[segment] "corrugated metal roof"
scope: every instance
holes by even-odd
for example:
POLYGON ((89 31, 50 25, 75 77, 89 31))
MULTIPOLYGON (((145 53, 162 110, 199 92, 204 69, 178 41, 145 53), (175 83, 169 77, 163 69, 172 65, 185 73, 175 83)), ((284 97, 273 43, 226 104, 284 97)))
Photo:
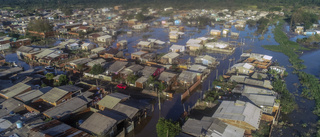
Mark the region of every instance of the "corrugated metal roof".
POLYGON ((97 104, 105 107, 111 109, 115 108, 113 107, 115 106, 122 100, 118 98, 112 96, 106 95, 103 99, 98 102, 97 104))
POLYGON ((49 102, 53 103, 57 101, 63 97, 67 94, 70 93, 66 91, 55 87, 55 88, 52 89, 48 92, 40 97, 40 98, 49 102))
POLYGON ((96 134, 102 135, 108 132, 117 122, 117 120, 111 118, 99 113, 94 113, 86 120, 80 125, 80 129, 81 128, 85 130, 89 131, 96 134))
POLYGON ((139 110, 139 109, 123 104, 119 103, 118 104, 114 106, 113 110, 115 110, 126 115, 127 117, 131 119, 136 115, 139 110))
POLYGON ((86 106, 89 101, 92 101, 85 98, 75 97, 71 99, 56 106, 44 112, 44 114, 45 114, 51 117, 62 117, 69 114, 73 113, 84 106, 86 106))
POLYGON ((31 100, 36 98, 44 94, 44 93, 39 90, 33 90, 29 91, 25 93, 21 94, 15 97, 24 102, 32 101, 31 100))
POLYGON ((8 88, 1 90, 0 94, 1 94, 9 98, 13 97, 21 93, 29 88, 30 88, 32 87, 23 83, 18 83, 8 88))

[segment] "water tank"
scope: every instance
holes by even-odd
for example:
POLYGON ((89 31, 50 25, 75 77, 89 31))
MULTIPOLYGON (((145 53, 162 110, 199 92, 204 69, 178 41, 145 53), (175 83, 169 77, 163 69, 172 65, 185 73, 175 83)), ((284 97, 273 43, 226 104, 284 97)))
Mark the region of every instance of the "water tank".
POLYGON ((21 128, 22 128, 22 121, 18 120, 16 123, 18 129, 21 128))

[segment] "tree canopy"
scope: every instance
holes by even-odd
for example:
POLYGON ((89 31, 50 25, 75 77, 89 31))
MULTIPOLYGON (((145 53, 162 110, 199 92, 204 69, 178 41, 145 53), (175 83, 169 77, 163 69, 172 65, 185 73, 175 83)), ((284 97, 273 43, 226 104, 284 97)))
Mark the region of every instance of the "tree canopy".
POLYGON ((156 129, 158 137, 174 137, 178 135, 179 135, 179 134, 181 130, 179 123, 175 123, 170 120, 164 119, 165 118, 160 118, 158 121, 157 126, 156 124, 156 129))
POLYGON ((39 20, 33 20, 29 22, 28 26, 28 30, 32 31, 41 32, 49 32, 53 31, 53 25, 47 20, 41 19, 37 19, 39 20))
POLYGON ((66 75, 62 74, 61 74, 59 78, 59 85, 62 86, 60 85, 64 85, 68 84, 69 81, 66 75))
POLYGON ((97 75, 102 73, 106 70, 99 64, 95 64, 95 66, 94 64, 89 73, 95 75, 97 75))

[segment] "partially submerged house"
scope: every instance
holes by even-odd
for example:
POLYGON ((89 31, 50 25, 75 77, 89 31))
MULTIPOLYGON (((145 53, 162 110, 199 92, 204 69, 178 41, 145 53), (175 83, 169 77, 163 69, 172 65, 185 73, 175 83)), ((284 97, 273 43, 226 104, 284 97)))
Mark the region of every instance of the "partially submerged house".
POLYGON ((169 50, 172 52, 178 52, 176 53, 180 52, 184 52, 185 50, 185 46, 181 45, 177 45, 175 44, 171 46, 169 50))
POLYGON ((204 56, 199 56, 195 58, 195 63, 201 64, 205 65, 209 67, 215 67, 220 63, 216 60, 217 59, 213 57, 208 55, 202 55, 204 56))
POLYGON ((240 83, 243 84, 247 84, 249 85, 261 87, 271 89, 273 88, 272 84, 270 80, 260 80, 252 79, 247 76, 236 75, 232 75, 229 80, 229 81, 234 82, 240 83))
POLYGON ((244 129, 247 134, 250 134, 252 130, 253 131, 259 129, 260 122, 262 114, 262 110, 254 105, 248 102, 244 102, 239 100, 237 101, 222 101, 222 102, 212 117, 217 118, 222 121, 228 124, 244 129))
POLYGON ((182 71, 178 77, 177 81, 182 85, 189 87, 189 86, 194 84, 197 80, 197 77, 198 73, 190 71, 182 71))
POLYGON ((217 118, 205 117, 204 117, 200 120, 190 118, 186 121, 182 127, 182 133, 193 136, 197 136, 198 137, 202 136, 219 137, 243 137, 244 135, 245 130, 232 125, 226 123, 222 121, 217 118))
POLYGON ((233 65, 227 73, 236 74, 240 74, 249 75, 249 74, 254 72, 254 66, 248 63, 240 63, 233 65))
POLYGON ((163 64, 176 64, 177 62, 177 60, 180 55, 180 54, 173 52, 169 52, 171 53, 168 53, 161 57, 160 62, 163 64))

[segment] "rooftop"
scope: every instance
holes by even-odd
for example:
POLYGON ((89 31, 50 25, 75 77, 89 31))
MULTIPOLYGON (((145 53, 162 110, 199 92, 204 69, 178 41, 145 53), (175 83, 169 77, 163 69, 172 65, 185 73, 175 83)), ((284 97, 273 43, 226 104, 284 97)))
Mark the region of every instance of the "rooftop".
POLYGON ((30 88, 31 90, 31 86, 27 85, 23 83, 18 83, 8 88, 1 90, 0 93, 1 94, 8 98, 14 97, 15 96, 21 93, 22 93, 30 88))

